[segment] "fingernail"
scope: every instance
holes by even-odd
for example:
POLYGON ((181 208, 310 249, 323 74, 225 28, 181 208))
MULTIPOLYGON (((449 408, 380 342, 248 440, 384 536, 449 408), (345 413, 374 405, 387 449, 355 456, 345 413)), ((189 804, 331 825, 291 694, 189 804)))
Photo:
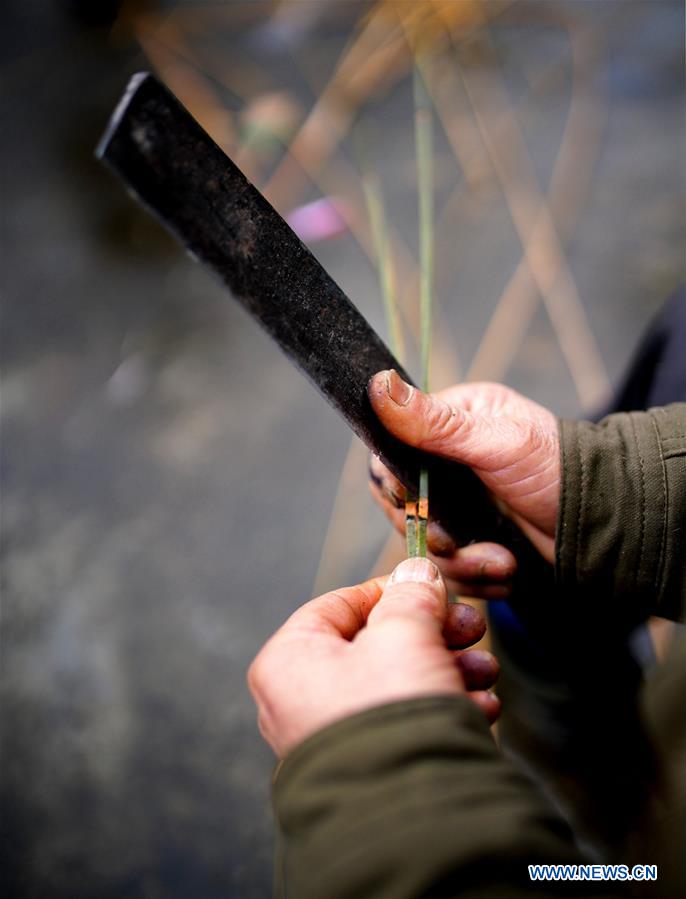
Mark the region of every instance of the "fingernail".
POLYGON ((395 584, 412 582, 419 583, 426 583, 435 584, 440 582, 440 572, 434 563, 430 560, 426 558, 409 558, 398 564, 392 573, 389 580, 389 584, 395 584))
POLYGON ((384 484, 383 480, 380 476, 376 474, 371 465, 369 467, 369 477, 372 482, 380 489, 382 489, 384 484))
POLYGON ((409 402, 412 396, 413 388, 402 379, 394 369, 386 371, 386 386, 389 397, 399 406, 406 406, 409 402))

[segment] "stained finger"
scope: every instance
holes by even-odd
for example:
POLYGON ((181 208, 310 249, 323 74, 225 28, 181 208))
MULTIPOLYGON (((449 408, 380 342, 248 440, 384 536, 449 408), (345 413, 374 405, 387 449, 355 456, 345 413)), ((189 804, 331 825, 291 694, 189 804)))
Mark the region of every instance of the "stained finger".
POLYGON ((516 571, 517 565, 514 555, 507 549, 499 544, 491 542, 481 542, 458 548, 450 557, 444 557, 441 565, 444 575, 449 578, 463 582, 475 582, 479 583, 494 582, 502 582, 510 580, 516 571))
POLYGON ((384 513, 392 525, 401 535, 405 535, 405 509, 404 504, 398 507, 391 503, 381 491, 374 481, 370 480, 369 487, 373 497, 384 513))
POLYGON ((477 642, 482 638, 486 630, 486 618, 480 610, 466 603, 459 602, 450 604, 444 631, 446 645, 451 648, 463 649, 477 642))
MULTIPOLYGON (((430 557, 438 567, 446 581, 449 592, 454 595, 491 600, 501 600, 509 597, 513 586, 509 580, 499 581, 478 580, 470 581, 457 579, 453 574, 455 567, 453 558, 443 556, 432 550, 430 557)), ((394 507, 383 497, 375 483, 369 482, 370 491, 392 525, 401 536, 405 537, 405 511, 394 507)), ((432 529, 433 522, 429 522, 428 532, 432 529)), ((431 550, 431 542, 427 535, 427 541, 431 550)))
MULTIPOLYGON (((382 482, 373 475, 370 466, 370 490, 375 500, 380 506, 393 526, 403 536, 405 532, 405 497, 401 498, 397 493, 386 491, 380 486, 382 482)), ((440 524, 433 520, 429 520, 427 530, 427 546, 432 555, 438 559, 454 556, 457 550, 456 544, 440 524)))
POLYGON ((506 581, 501 583, 477 582, 471 582, 455 580, 446 576, 446 583, 450 593, 458 597, 478 599, 495 601, 508 599, 512 592, 512 582, 506 581))
POLYGON ((501 700, 493 693, 486 691, 475 691, 473 692, 468 692, 468 696, 485 714, 490 723, 494 723, 500 715, 502 706, 501 700))
POLYGON ((429 550, 433 555, 442 559, 453 557, 457 551, 457 544, 439 522, 430 518, 427 528, 427 546, 429 550))
POLYGON ((494 685, 499 675, 500 667, 496 657, 488 651, 476 649, 458 650, 454 654, 456 666, 462 675, 467 690, 486 690, 494 685))
POLYGON ((396 508, 404 507, 406 495, 406 490, 404 486, 381 461, 378 457, 370 455, 369 470, 370 478, 377 487, 384 499, 396 508))

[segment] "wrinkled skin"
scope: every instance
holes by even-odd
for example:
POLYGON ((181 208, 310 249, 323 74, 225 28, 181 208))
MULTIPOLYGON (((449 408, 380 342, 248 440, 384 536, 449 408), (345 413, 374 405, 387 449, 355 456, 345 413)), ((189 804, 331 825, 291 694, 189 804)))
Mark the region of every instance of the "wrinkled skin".
MULTIPOLYGON (((281 758, 309 736, 331 723, 379 704, 437 694, 467 695, 494 721, 500 710, 499 700, 488 691, 498 675, 498 663, 489 652, 465 649, 481 638, 486 627, 480 612, 463 604, 449 605, 445 583, 436 565, 429 558, 402 561, 391 576, 325 594, 298 609, 260 652, 248 672, 248 683, 257 704, 261 733, 281 758)), ((516 523, 548 562, 552 562, 560 485, 559 439, 556 418, 547 410, 504 386, 493 384, 461 384, 431 396, 405 384, 394 371, 377 373, 369 385, 370 401, 381 422, 394 436, 413 446, 470 466, 487 488, 495 504, 516 523)), ((457 547, 434 521, 429 526, 428 543, 436 561, 457 592, 494 599, 507 597, 517 562, 507 549, 491 542, 457 547)), ((404 489, 377 459, 371 462, 371 490, 398 531, 404 531, 404 489)))
MULTIPOLYGON (((560 450, 557 420, 550 411, 503 385, 487 383, 472 383, 453 386, 435 394, 426 394, 405 384, 394 371, 379 372, 369 384, 370 401, 381 422, 392 434, 407 444, 470 466, 487 488, 493 500, 520 528, 547 561, 553 563, 555 530, 560 491, 560 450)), ((436 522, 429 522, 428 545, 433 558, 456 593, 489 599, 506 598, 510 593, 512 577, 516 569, 516 559, 507 549, 494 543, 480 543, 458 548, 436 522)), ((379 460, 372 457, 370 465, 370 489, 397 531, 404 534, 404 488, 379 460)))
POLYGON ((390 702, 437 694, 468 695, 492 721, 499 715, 500 701, 488 691, 498 676, 498 663, 489 652, 464 649, 481 638, 486 628, 482 613, 465 604, 448 604, 445 585, 435 565, 425 558, 402 561, 389 578, 379 578, 320 596, 299 608, 263 648, 248 671, 248 683, 257 705, 260 731, 279 757, 283 757, 310 735, 333 722, 366 709, 390 702))

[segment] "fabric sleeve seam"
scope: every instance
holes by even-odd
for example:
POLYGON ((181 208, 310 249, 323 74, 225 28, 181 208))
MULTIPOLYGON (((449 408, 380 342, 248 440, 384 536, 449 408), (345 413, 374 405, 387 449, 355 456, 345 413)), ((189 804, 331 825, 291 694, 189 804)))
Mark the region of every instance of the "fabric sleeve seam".
POLYGON ((663 501, 662 530, 660 541, 660 548, 657 567, 653 581, 657 594, 656 600, 659 609, 662 594, 665 588, 665 581, 667 574, 664 563, 666 549, 669 495, 668 496, 665 460, 662 453, 660 452, 661 444, 659 430, 654 415, 649 415, 657 445, 661 477, 663 501))
POLYGON ((646 523, 646 514, 647 510, 645 480, 645 464, 636 428, 635 418, 632 413, 629 417, 633 439, 639 461, 640 481, 640 501, 641 505, 639 550, 638 561, 634 574, 634 581, 636 593, 640 590, 641 576, 645 551, 646 523))
POLYGON ((582 448, 582 428, 576 428, 575 430, 577 453, 580 464, 580 495, 577 513, 576 532, 574 546, 575 574, 575 580, 577 584, 581 581, 580 538, 586 498, 586 468, 582 448))
POLYGON ((560 455, 561 486, 560 495, 560 506, 558 512, 558 531, 556 535, 556 562, 557 570, 561 579, 564 580, 562 550, 567 530, 566 514, 567 496, 567 486, 566 479, 564 475, 565 469, 565 453, 564 448, 565 440, 565 436, 563 432, 566 428, 560 420, 558 426, 560 445, 559 451, 560 455))

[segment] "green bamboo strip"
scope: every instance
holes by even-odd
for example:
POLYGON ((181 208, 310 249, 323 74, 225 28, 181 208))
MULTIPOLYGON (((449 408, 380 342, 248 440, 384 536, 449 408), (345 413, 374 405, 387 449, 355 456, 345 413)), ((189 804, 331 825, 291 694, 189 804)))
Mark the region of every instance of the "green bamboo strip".
POLYGON ((429 98, 419 66, 416 66, 414 77, 415 123, 415 137, 417 165, 419 207, 420 295, 420 308, 421 386, 424 391, 429 390, 431 338, 433 278, 433 246, 434 242, 433 227, 433 139, 432 116, 429 98))
MULTIPOLYGON (((414 75, 415 134, 419 207, 420 327, 421 388, 425 391, 429 390, 432 322, 433 262, 433 128, 430 102, 418 62, 414 75)), ((392 260, 389 248, 387 220, 379 180, 367 171, 363 177, 363 188, 377 259, 379 280, 392 350, 399 360, 403 361, 404 349, 394 285, 392 260)), ((427 537, 429 478, 425 467, 419 473, 419 493, 408 492, 406 499, 406 540, 408 557, 425 557, 427 553, 427 537)))
POLYGON ((421 537, 419 525, 418 511, 418 500, 416 494, 412 494, 408 491, 406 499, 405 514, 406 548, 408 558, 417 557, 421 555, 420 548, 421 537))
MULTIPOLYGON (((429 391, 432 317, 433 267, 433 132, 430 102, 418 59, 414 73, 415 137, 419 210, 420 322, 421 386, 423 391, 429 391)), ((411 546, 408 536, 408 555, 413 550, 413 555, 425 557, 427 552, 426 539, 427 534, 429 481, 427 468, 421 468, 419 480, 419 493, 415 507, 416 533, 413 537, 411 546)))
MULTIPOLYGON (((396 295, 394 288, 393 263, 389 247, 387 220, 379 178, 365 167, 367 156, 362 132, 358 132, 358 152, 363 163, 361 167, 363 172, 363 189, 377 261, 377 267, 387 326, 392 351, 398 360, 403 364, 405 351, 396 295)), ((418 497, 416 493, 408 491, 406 498, 405 515, 407 557, 426 555, 425 542, 426 544, 425 529, 421 529, 418 514, 418 497)))

